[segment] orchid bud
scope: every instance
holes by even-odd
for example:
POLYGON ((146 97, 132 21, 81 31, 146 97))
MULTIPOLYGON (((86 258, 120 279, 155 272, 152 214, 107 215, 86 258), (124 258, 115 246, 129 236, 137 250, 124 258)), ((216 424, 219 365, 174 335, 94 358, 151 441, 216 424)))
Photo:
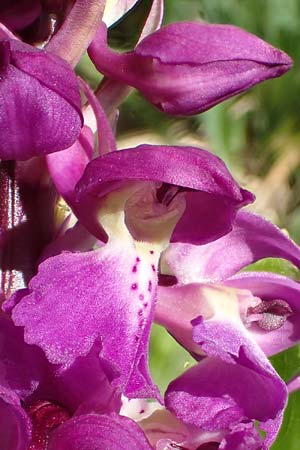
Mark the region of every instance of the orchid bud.
POLYGON ((153 33, 141 41, 133 51, 125 54, 118 54, 108 48, 105 37, 106 29, 104 25, 100 28, 96 37, 89 48, 89 54, 98 70, 108 77, 136 88, 153 104, 159 109, 168 114, 179 115, 195 114, 206 110, 228 98, 246 90, 255 84, 270 78, 278 77, 290 69, 292 62, 288 55, 268 44, 259 38, 237 27, 229 25, 220 25, 191 22, 172 23, 153 33))
POLYGON ((0 40, 0 94, 1 98, 0 115, 0 157, 5 160, 26 160, 33 156, 43 155, 67 148, 74 143, 80 133, 82 122, 80 95, 76 77, 67 63, 56 56, 15 40, 0 40))

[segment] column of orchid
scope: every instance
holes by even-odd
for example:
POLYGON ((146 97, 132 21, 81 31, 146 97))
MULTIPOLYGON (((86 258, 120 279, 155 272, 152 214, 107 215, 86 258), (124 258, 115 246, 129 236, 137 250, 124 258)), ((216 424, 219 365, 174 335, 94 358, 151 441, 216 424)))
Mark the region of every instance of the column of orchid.
POLYGON ((1 450, 84 450, 88 449, 185 450, 247 450, 269 449, 280 428, 289 390, 300 388, 297 376, 287 388, 267 358, 299 342, 300 284, 284 276, 260 272, 240 271, 250 264, 266 257, 282 258, 299 267, 300 248, 267 220, 241 209, 254 201, 254 196, 237 184, 221 159, 201 148, 142 144, 137 147, 117 150, 113 130, 119 105, 134 87, 166 115, 197 114, 267 79, 283 75, 293 65, 288 55, 238 27, 192 22, 173 23, 162 28, 163 0, 154 0, 136 48, 124 54, 115 53, 107 44, 107 28, 135 5, 136 1, 64 0, 31 1, 5 2, 0 8, 0 70, 1 244, 2 310, 0 318, 0 444, 1 450), (170 383, 164 396, 151 379, 147 354, 153 321, 161 325, 195 358, 195 365, 170 383), (86 50, 103 79, 95 91, 75 75, 74 68, 86 50))

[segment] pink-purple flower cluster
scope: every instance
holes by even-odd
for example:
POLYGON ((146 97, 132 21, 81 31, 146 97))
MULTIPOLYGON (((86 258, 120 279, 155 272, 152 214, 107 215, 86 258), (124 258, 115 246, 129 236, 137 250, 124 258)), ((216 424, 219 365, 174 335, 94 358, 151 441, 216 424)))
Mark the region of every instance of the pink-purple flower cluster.
MULTIPOLYGON (((267 358, 294 345, 300 338, 300 283, 281 275, 243 270, 250 264, 267 257, 282 258, 299 267, 300 249, 277 226, 241 208, 253 202, 255 197, 236 182, 221 159, 206 150, 192 147, 141 144, 134 148, 117 150, 111 120, 115 120, 117 108, 132 86, 140 91, 146 99, 168 115, 197 114, 265 80, 284 74, 293 64, 287 55, 251 34, 234 26, 183 22, 161 27, 163 0, 154 0, 139 43, 132 51, 120 55, 109 48, 105 29, 135 5, 136 1, 87 0, 7 2, 0 6, 0 106, 1 208, 1 237, 2 312, 0 318, 0 450, 152 450, 268 450, 278 434, 287 400, 288 389, 267 358), (153 321, 163 326, 195 359, 195 365, 172 382, 163 396, 152 380, 149 370, 148 346, 153 321), (87 49, 93 64, 105 76, 95 92, 75 76, 74 67, 87 49), (81 107, 79 86, 87 102, 81 107), (94 146, 94 132, 99 136, 94 146)), ((299 376, 292 380, 289 389, 299 389, 299 376)))

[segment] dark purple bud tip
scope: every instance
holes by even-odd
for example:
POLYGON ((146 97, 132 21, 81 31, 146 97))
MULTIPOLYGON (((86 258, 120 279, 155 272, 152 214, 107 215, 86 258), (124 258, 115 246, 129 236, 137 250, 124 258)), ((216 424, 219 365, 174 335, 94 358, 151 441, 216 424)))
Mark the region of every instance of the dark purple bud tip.
POLYGON ((70 418, 70 413, 64 408, 60 406, 54 404, 47 401, 39 401, 29 407, 27 411, 31 419, 33 428, 32 433, 32 440, 28 450, 45 450, 48 448, 48 444, 50 433, 60 425, 70 418))
POLYGON ((282 327, 286 320, 293 312, 293 311, 287 302, 283 300, 279 299, 268 301, 262 301, 258 306, 248 308, 247 315, 248 317, 252 315, 259 315, 259 320, 255 321, 260 328, 267 331, 272 331, 282 327))
POLYGON ((76 76, 71 68, 65 61, 54 55, 15 40, 0 40, 0 96, 2 100, 0 106, 0 158, 6 160, 25 160, 29 158, 54 152, 67 148, 72 145, 79 135, 82 124, 81 104, 79 90, 76 76))

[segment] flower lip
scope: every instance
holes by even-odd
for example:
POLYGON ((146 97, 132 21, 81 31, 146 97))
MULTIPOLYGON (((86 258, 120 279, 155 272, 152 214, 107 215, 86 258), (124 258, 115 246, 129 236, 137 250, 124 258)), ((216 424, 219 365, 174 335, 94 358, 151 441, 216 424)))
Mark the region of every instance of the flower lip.
POLYGON ((259 304, 253 307, 249 307, 247 311, 247 318, 250 318, 250 320, 256 322, 259 327, 266 331, 272 331, 282 327, 288 317, 293 314, 293 310, 287 302, 281 299, 273 299, 275 300, 266 301, 262 300, 259 304))

